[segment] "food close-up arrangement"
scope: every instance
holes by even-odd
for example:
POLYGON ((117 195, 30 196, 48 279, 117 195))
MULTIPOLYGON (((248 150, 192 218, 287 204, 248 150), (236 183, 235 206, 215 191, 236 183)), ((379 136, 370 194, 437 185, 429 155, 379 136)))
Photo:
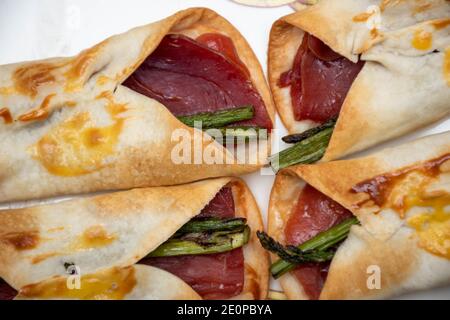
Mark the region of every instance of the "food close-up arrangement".
POLYGON ((5 0, 0 3, 0 39, 4 45, 0 55, 0 300, 314 300, 379 299, 450 299, 450 0, 209 0, 121 1, 53 0, 5 0))

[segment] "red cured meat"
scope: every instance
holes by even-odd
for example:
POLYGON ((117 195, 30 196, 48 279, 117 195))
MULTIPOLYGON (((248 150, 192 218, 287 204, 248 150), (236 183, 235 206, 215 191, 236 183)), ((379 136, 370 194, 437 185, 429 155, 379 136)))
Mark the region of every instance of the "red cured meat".
MULTIPOLYGON (((294 245, 298 245, 310 239, 319 233, 325 231, 351 217, 352 213, 330 198, 320 192, 307 184, 300 194, 296 205, 286 225, 285 229, 286 243, 294 245)), ((327 275, 328 263, 312 263, 298 266, 292 271, 298 280, 302 285, 307 295, 312 299, 318 299, 327 275)))
POLYGON ((201 212, 197 217, 208 217, 229 218, 233 218, 235 215, 234 201, 232 192, 231 188, 227 187, 221 189, 216 195, 213 199, 201 212))
POLYGON ((310 263, 298 266, 292 271, 298 282, 300 282, 305 292, 310 299, 315 300, 319 299, 319 297, 326 279, 328 271, 329 263, 326 262, 322 263, 310 263))
MULTIPOLYGON (((146 258, 140 261, 140 263, 151 265, 165 270, 180 277, 205 299, 225 299, 241 294, 244 281, 244 259, 242 247, 228 252, 224 253, 204 255, 191 255, 176 257, 152 258, 146 258)), ((231 218, 235 216, 234 202, 231 188, 223 187, 197 217, 208 217, 231 218)), ((7 283, 0 279, 0 300, 11 300, 17 295, 17 291, 10 287, 7 283)))
POLYGON ((163 104, 176 116, 193 114, 203 112, 208 112, 250 105, 254 107, 255 114, 253 119, 236 123, 236 125, 252 125, 264 128, 271 129, 272 125, 263 101, 251 82, 248 71, 239 59, 231 39, 224 36, 208 34, 199 37, 199 42, 183 35, 168 34, 164 37, 157 48, 123 84, 133 90, 157 100, 163 104))
POLYGON ((237 295, 242 292, 243 284, 243 279, 244 261, 242 249, 239 248, 225 253, 192 256, 166 257, 144 259, 141 263, 148 264, 165 270, 177 276, 182 279, 187 283, 199 294, 205 299, 226 299, 237 295))
POLYGON ((235 47, 232 41, 229 37, 220 34, 214 33, 207 33, 203 34, 196 38, 196 42, 206 45, 209 48, 223 54, 238 66, 241 67, 242 72, 246 74, 250 78, 250 73, 239 57, 235 47))
POLYGON ((290 91, 293 105, 294 117, 297 121, 304 120, 312 120, 316 122, 323 123, 338 115, 349 90, 354 80, 364 65, 364 61, 353 62, 335 52, 319 39, 306 33, 296 55, 292 69, 282 74, 279 81, 279 86, 283 87, 291 85, 290 91))
POLYGON ((336 60, 343 57, 341 55, 335 52, 323 42, 319 39, 311 35, 309 35, 307 39, 308 49, 319 59, 323 61, 331 61, 336 60))
MULTIPOLYGON (((192 255, 173 257, 146 258, 140 261, 140 263, 151 265, 165 270, 181 278, 187 283, 199 294, 205 299, 226 299, 241 294, 244 281, 244 259, 242 247, 228 252, 216 254, 202 255, 192 255)), ((235 211, 233 198, 231 188, 225 186, 206 207, 201 212, 197 217, 210 217, 231 218, 235 216, 235 211)))
POLYGON ((0 281, 0 300, 13 300, 16 295, 17 295, 17 291, 10 286, 4 281, 1 278, 0 281))

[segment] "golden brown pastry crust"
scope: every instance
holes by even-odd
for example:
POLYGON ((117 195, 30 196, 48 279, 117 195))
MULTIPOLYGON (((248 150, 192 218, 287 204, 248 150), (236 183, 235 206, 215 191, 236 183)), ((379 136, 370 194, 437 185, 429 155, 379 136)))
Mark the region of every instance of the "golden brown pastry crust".
POLYGON ((115 267, 99 271, 94 274, 84 275, 89 277, 89 280, 94 279, 102 281, 111 281, 111 285, 115 285, 115 291, 112 291, 104 285, 96 286, 92 288, 81 280, 79 291, 71 292, 70 289, 66 290, 55 291, 51 295, 47 290, 58 285, 67 284, 69 280, 67 276, 58 276, 54 278, 48 279, 20 290, 14 300, 67 299, 94 300, 102 299, 139 300, 201 300, 201 298, 190 286, 177 277, 166 271, 150 266, 137 264, 132 266, 120 268, 115 267), (124 274, 123 279, 115 279, 114 274, 120 274, 124 274), (48 293, 50 297, 45 296, 48 293))
MULTIPOLYGON (((430 136, 395 148, 387 149, 366 157, 311 165, 299 165, 284 169, 277 175, 270 198, 269 210, 268 231, 271 236, 283 243, 285 225, 302 189, 306 182, 353 212, 361 222, 361 226, 353 226, 349 236, 339 248, 332 262, 320 299, 356 299, 383 298, 407 292, 450 284, 450 259, 432 253, 421 246, 418 235, 408 223, 409 218, 420 212, 414 207, 403 217, 390 207, 380 208, 369 203, 361 206, 362 201, 367 199, 367 194, 351 192, 352 187, 361 182, 385 174, 399 172, 414 165, 423 163, 450 154, 450 132, 430 136), (368 277, 367 268, 374 265, 381 269, 381 290, 370 290, 367 285, 368 277)), ((281 284, 289 299, 308 299, 301 286, 293 275, 287 274, 280 278, 281 284)), ((433 178, 435 193, 450 194, 449 183, 450 176, 448 172, 450 163, 447 161, 440 165, 440 172, 433 178)), ((398 188, 407 188, 409 182, 402 181, 398 188)))
POLYGON ((236 161, 235 155, 216 142, 201 141, 203 151, 209 146, 212 152, 224 159, 223 163, 195 163, 193 157, 190 164, 174 164, 170 157, 178 140, 172 138, 172 134, 178 129, 186 130, 193 137, 194 130, 183 125, 163 106, 154 100, 139 94, 120 85, 158 45, 162 38, 169 33, 179 33, 194 36, 207 32, 217 32, 230 37, 234 43, 239 56, 250 72, 252 82, 261 95, 270 118, 274 121, 274 107, 261 67, 246 40, 229 22, 211 10, 203 8, 194 8, 179 12, 158 22, 135 28, 123 34, 113 36, 73 57, 51 59, 0 66, 0 109, 5 108, 14 120, 11 124, 0 118, 0 165, 3 169, 0 175, 0 202, 47 197, 58 195, 147 186, 171 185, 189 182, 211 177, 234 176, 254 171, 261 167, 270 151, 260 144, 253 162, 247 157, 243 162, 236 161), (83 141, 76 132, 93 127, 92 131, 83 141), (102 146, 92 146, 104 140, 111 142, 102 146), (35 148, 40 142, 41 150, 35 148))
POLYGON ((319 38, 335 51, 353 61, 357 61, 359 54, 366 63, 354 82, 344 102, 329 145, 322 160, 329 161, 364 149, 381 142, 404 134, 446 117, 450 114, 449 103, 450 95, 448 73, 443 67, 446 62, 450 43, 448 18, 450 14, 450 4, 444 0, 377 1, 373 0, 324 0, 318 4, 282 18, 274 23, 270 35, 268 59, 269 82, 277 109, 284 124, 290 133, 301 132, 318 124, 309 120, 295 121, 293 113, 289 87, 281 89, 277 84, 281 74, 291 69, 297 51, 305 31, 319 38), (359 21, 357 17, 365 14, 368 8, 382 8, 380 25, 372 29, 368 27, 365 20, 359 21), (421 48, 414 41, 414 37, 421 32, 427 33, 432 41, 421 48))
POLYGON ((252 231, 250 241, 244 248, 245 275, 243 291, 237 298, 265 299, 268 288, 268 254, 260 247, 255 232, 264 229, 259 209, 250 191, 242 180, 235 178, 219 178, 178 186, 145 188, 81 198, 54 204, 4 211, 0 212, 0 276, 14 288, 19 289, 26 285, 39 282, 54 276, 63 276, 67 273, 63 263, 74 263, 79 266, 83 274, 90 274, 106 268, 131 266, 136 263, 170 237, 184 224, 199 213, 226 184, 231 186, 235 202, 236 216, 245 217, 252 231))

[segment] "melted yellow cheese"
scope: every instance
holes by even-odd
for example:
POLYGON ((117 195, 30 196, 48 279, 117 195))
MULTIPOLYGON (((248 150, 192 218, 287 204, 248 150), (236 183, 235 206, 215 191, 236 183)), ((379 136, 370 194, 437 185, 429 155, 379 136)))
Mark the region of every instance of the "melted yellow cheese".
POLYGON ((405 218, 405 215, 413 208, 419 208, 422 212, 414 215, 406 219, 407 225, 415 230, 415 235, 418 239, 419 246, 423 249, 433 254, 450 259, 450 212, 446 212, 446 207, 450 207, 450 194, 442 194, 431 197, 425 197, 424 192, 429 184, 435 179, 414 170, 404 177, 401 184, 392 191, 391 205, 399 214, 401 218, 405 218))
POLYGON ((447 86, 450 86, 450 48, 446 48, 445 53, 443 67, 443 74, 444 78, 447 83, 447 86))
MULTIPOLYGON (((369 193, 371 201, 381 208, 390 208, 397 212, 401 219, 406 219, 406 225, 414 230, 413 235, 417 240, 420 247, 432 254, 450 259, 450 194, 447 189, 440 188, 436 190, 433 185, 441 174, 450 170, 450 154, 445 154, 440 157, 424 163, 405 168, 399 171, 375 177, 357 185, 352 190, 369 193)), ((366 199, 362 203, 366 203, 366 199)))
POLYGON ((138 63, 137 65, 133 65, 125 68, 123 69, 114 76, 110 77, 103 75, 98 76, 96 83, 97 85, 102 86, 109 82, 121 82, 126 79, 129 75, 133 73, 133 72, 139 65, 138 63))
POLYGON ((14 88, 15 87, 0 87, 0 95, 10 95, 15 93, 16 92, 14 88))
MULTIPOLYGON (((76 251, 80 251, 93 249, 102 247, 107 246, 114 242, 118 237, 114 234, 109 234, 105 228, 101 225, 94 225, 84 230, 84 232, 75 239, 64 251, 58 252, 49 252, 32 256, 30 258, 32 264, 38 264, 50 258, 62 255, 68 255, 76 251)), ((61 232, 65 229, 62 227, 46 230, 49 232, 61 232)))
POLYGON ((0 94, 6 95, 16 93, 24 94, 33 98, 37 95, 40 87, 45 85, 54 84, 56 81, 56 70, 64 69, 65 82, 65 92, 71 92, 79 90, 83 87, 84 82, 89 74, 87 73, 88 69, 95 61, 97 54, 106 43, 105 41, 98 44, 93 47, 83 51, 78 55, 72 59, 56 62, 48 62, 28 63, 18 68, 13 74, 12 79, 15 84, 11 87, 0 87, 0 94))
POLYGON ((55 78, 52 71, 60 67, 61 65, 41 62, 37 63, 27 64, 19 68, 15 71, 13 75, 14 87, 16 91, 22 94, 34 97, 37 95, 39 87, 46 85, 51 84, 55 82, 55 78))
POLYGON ((19 116, 18 119, 21 121, 26 121, 39 120, 45 119, 48 117, 49 113, 49 108, 51 100, 57 95, 55 94, 51 94, 47 96, 46 96, 39 107, 35 109, 33 109, 19 116))
POLYGON ((66 82, 65 89, 66 92, 72 92, 80 90, 83 86, 85 79, 86 81, 87 72, 88 68, 93 64, 99 52, 106 42, 101 42, 93 47, 83 51, 72 60, 69 64, 69 68, 64 74, 66 78, 66 82))
POLYGON ((115 268, 95 274, 81 276, 79 289, 70 287, 68 279, 64 278, 58 278, 36 284, 26 286, 20 290, 19 295, 26 298, 53 299, 51 298, 68 299, 95 300, 123 300, 125 296, 132 291, 136 284, 135 272, 133 267, 127 267, 125 268, 115 268))
POLYGON ((431 253, 445 258, 450 259, 450 195, 445 193, 433 196, 424 196, 426 188, 435 179, 417 171, 412 171, 404 177, 401 182, 392 191, 389 199, 390 207, 397 211, 401 218, 406 218, 406 222, 408 226, 414 229, 420 247, 425 250, 431 253), (413 207, 420 212, 407 218, 409 212, 413 207))
POLYGON ((351 19, 355 22, 365 22, 376 12, 374 11, 372 12, 364 12, 356 15, 351 19))
POLYGON ((415 230, 419 240, 419 245, 424 249, 431 253, 445 258, 450 259, 450 195, 443 195, 434 198, 424 199, 416 196, 408 197, 405 200, 406 208, 419 207, 429 208, 431 211, 418 214, 411 217, 407 220, 408 225, 415 230))
POLYGON ((117 104, 111 99, 106 107, 114 123, 108 126, 98 127, 92 126, 88 113, 80 113, 58 125, 45 135, 33 146, 31 150, 33 157, 39 161, 49 172, 55 175, 66 176, 75 176, 90 173, 100 169, 107 165, 107 158, 113 155, 125 120, 118 116, 127 109, 125 104, 117 104))
POLYGON ((107 83, 112 80, 110 78, 104 75, 100 75, 97 79, 96 81, 97 85, 101 86, 107 83))
POLYGON ((99 225, 95 225, 86 229, 80 237, 75 242, 72 246, 72 249, 77 250, 82 250, 102 247, 110 244, 117 238, 115 235, 109 234, 103 226, 99 225))
POLYGON ((414 32, 414 33, 411 44, 415 49, 420 50, 427 50, 431 49, 432 45, 432 35, 430 32, 423 30, 419 29, 414 32))

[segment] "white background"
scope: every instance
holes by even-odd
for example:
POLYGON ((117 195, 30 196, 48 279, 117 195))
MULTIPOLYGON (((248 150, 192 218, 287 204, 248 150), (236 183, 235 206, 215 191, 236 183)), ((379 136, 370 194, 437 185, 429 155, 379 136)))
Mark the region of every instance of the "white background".
MULTIPOLYGON (((208 7, 218 12, 238 28, 253 48, 264 70, 266 70, 266 53, 270 27, 275 20, 282 16, 294 12, 288 5, 275 8, 261 8, 242 6, 227 0, 0 0, 0 64, 58 56, 66 56, 73 55, 113 34, 124 32, 133 27, 161 19, 182 9, 199 6, 208 7)), ((244 177, 255 195, 264 218, 266 219, 269 196, 274 176, 263 176, 258 172, 244 177)), ((450 130, 450 118, 401 138, 368 150, 364 154, 384 147, 398 144, 425 135, 450 130)), ((450 299, 450 287, 412 294, 403 297, 423 299, 436 299, 441 298, 450 299)), ((286 132, 277 116, 276 125, 282 136, 286 132)), ((284 145, 278 143, 279 137, 272 147, 274 152, 284 145)), ((272 288, 280 288, 276 282, 272 281, 272 288)))

